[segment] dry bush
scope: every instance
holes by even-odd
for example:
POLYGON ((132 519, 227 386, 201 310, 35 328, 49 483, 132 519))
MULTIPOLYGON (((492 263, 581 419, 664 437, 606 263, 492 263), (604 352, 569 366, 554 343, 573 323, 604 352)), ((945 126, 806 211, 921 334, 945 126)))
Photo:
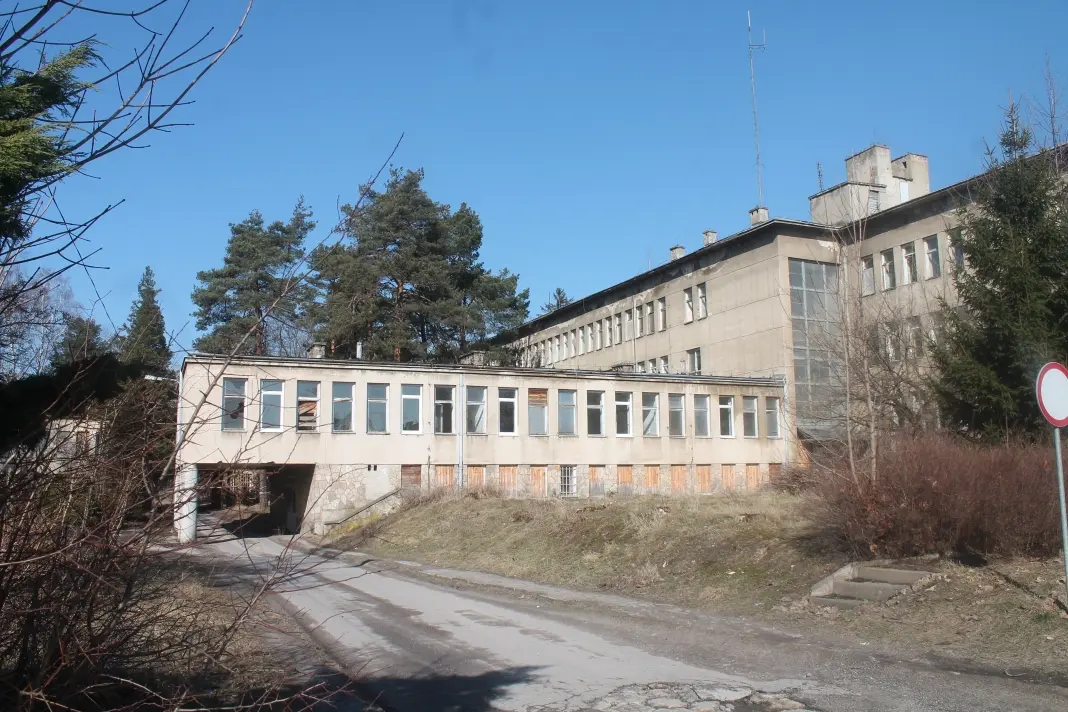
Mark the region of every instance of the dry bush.
POLYGON ((977 444, 941 435, 895 436, 880 449, 875 483, 866 477, 854 484, 846 462, 833 463, 832 468, 815 468, 819 475, 818 493, 828 507, 833 522, 854 553, 889 557, 959 552, 1012 556, 1016 555, 1047 556, 1060 550, 1058 501, 1052 447, 1015 442, 994 446, 977 444))

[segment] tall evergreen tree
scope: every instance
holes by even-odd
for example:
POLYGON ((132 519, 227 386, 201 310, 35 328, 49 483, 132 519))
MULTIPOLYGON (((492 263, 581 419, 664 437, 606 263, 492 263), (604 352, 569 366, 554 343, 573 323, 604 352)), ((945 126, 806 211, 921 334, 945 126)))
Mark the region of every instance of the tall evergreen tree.
POLYGON ((71 313, 65 313, 63 317, 64 325, 64 332, 54 349, 51 365, 55 368, 81 361, 92 360, 100 357, 109 352, 109 345, 103 334, 103 330, 100 324, 91 317, 84 317, 71 313))
POLYGON ((568 304, 572 301, 563 288, 557 287, 547 302, 542 305, 540 315, 548 314, 568 304))
POLYGON ((959 210, 960 234, 955 239, 965 262, 953 270, 962 310, 943 308, 947 338, 932 351, 937 371, 935 383, 943 414, 951 423, 973 435, 995 440, 1009 433, 1038 433, 1044 428, 1034 394, 1034 380, 1041 365, 1048 360, 1063 360, 1068 354, 1068 196, 1052 151, 1035 154, 1032 133, 1021 125, 1017 107, 1010 107, 997 152, 990 151, 987 172, 978 185, 975 203, 959 210))
POLYGON ((122 356, 125 361, 143 364, 149 371, 160 372, 169 370, 173 354, 170 348, 165 328, 164 318, 157 297, 160 291, 157 287, 151 267, 146 267, 138 286, 138 296, 133 303, 127 323, 122 345, 122 356))
POLYGON ((306 314, 315 299, 313 288, 302 277, 305 253, 305 239, 315 227, 311 212, 301 199, 296 205, 288 223, 277 221, 267 225, 259 212, 254 210, 244 222, 229 225, 231 233, 222 267, 197 273, 199 284, 193 291, 197 329, 206 332, 194 342, 194 347, 204 352, 229 353, 240 345, 239 353, 257 355, 292 355, 305 344, 306 314), (251 337, 241 341, 251 331, 251 337))

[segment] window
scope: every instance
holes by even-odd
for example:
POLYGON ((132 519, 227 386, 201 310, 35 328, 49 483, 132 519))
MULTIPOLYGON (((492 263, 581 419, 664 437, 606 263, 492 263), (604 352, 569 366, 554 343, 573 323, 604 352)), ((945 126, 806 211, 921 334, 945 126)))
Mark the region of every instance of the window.
POLYGON ((599 436, 604 435, 603 417, 604 397, 604 392, 600 391, 587 391, 587 434, 591 436, 599 436))
POLYGON ((282 427, 283 385, 282 380, 264 379, 260 381, 260 431, 280 431, 282 427))
POLYGON ((332 384, 332 431, 337 432, 351 432, 353 428, 353 383, 336 382, 332 384))
POLYGON ((316 431, 318 426, 319 406, 319 382, 309 381, 297 381, 297 430, 306 432, 311 431, 316 431))
POLYGON ((930 315, 930 325, 927 336, 933 344, 939 344, 943 342, 944 319, 942 315, 936 312, 930 315))
POLYGON ((861 257, 861 270, 862 296, 867 296, 875 293, 874 259, 872 255, 861 257))
POLYGON ((684 298, 684 323, 688 323, 692 322, 694 317, 693 310, 693 292, 692 288, 687 288, 683 290, 684 298))
POLYGON ((640 305, 635 308, 636 322, 636 338, 639 338, 643 336, 645 332, 645 321, 643 308, 640 305))
POLYGON ((707 308, 707 298, 706 283, 697 284, 697 318, 702 319, 706 317, 708 313, 707 308))
POLYGON ((909 185, 907 182, 899 183, 899 202, 907 202, 909 199, 909 185))
POLYGON ((694 395, 694 402, 695 435, 698 437, 710 437, 710 432, 709 414, 710 406, 710 395, 694 395))
POLYGON ((616 431, 616 435, 629 436, 631 433, 631 392, 615 392, 615 409, 616 431))
POLYGON ((573 390, 558 390, 558 431, 560 435, 576 435, 576 415, 577 391, 573 390))
POLYGON ((659 358, 659 372, 662 374, 669 374, 668 360, 668 356, 663 356, 659 358))
POLYGON ((953 263, 958 267, 963 267, 965 262, 962 237, 962 228, 954 228, 949 231, 951 247, 953 252, 953 263))
POLYGON ((222 417, 221 426, 222 430, 244 430, 245 399, 245 391, 247 379, 239 378, 223 378, 222 417))
POLYGON ((639 373, 643 373, 644 372, 645 364, 643 361, 639 361, 635 363, 635 371, 639 373))
POLYGON ((778 397, 766 397, 766 434, 768 438, 780 438, 780 401, 778 397))
POLYGON ((692 374, 700 374, 702 369, 701 354, 701 348, 696 348, 687 351, 687 364, 688 372, 692 374))
POLYGON ((617 313, 614 317, 615 337, 615 342, 617 345, 623 343, 622 318, 621 314, 617 313))
POLYGON ((571 332, 570 350, 569 352, 571 357, 575 357, 579 355, 579 349, 578 330, 574 328, 571 332))
POLYGON ((645 311, 646 317, 645 322, 647 327, 646 334, 652 334, 656 330, 654 318, 654 302, 648 302, 645 307, 645 311))
POLYGON ((907 350, 910 357, 922 356, 924 352, 924 342, 925 336, 923 326, 920 317, 916 316, 912 316, 907 318, 906 324, 908 333, 907 350))
POLYGON ((629 309, 624 312, 624 341, 630 341, 634 339, 633 310, 629 309))
POLYGON ((667 328, 667 314, 666 297, 661 297, 657 300, 658 330, 662 331, 667 328))
POLYGON ((486 406, 487 388, 483 386, 466 386, 466 433, 485 434, 486 430, 486 406))
POLYGON ((734 437, 734 400, 733 396, 719 396, 720 435, 723 437, 734 437))
POLYGON ((831 386, 830 364, 835 360, 827 345, 837 342, 840 326, 839 302, 837 298, 839 271, 839 265, 789 258, 788 263, 791 303, 791 316, 796 412, 800 421, 825 418, 825 414, 819 412, 819 402, 824 402, 831 386))
POLYGON ((551 362, 555 363, 555 362, 559 361, 560 347, 560 336, 556 336, 553 338, 552 353, 551 362))
POLYGON ((900 329, 898 325, 894 323, 889 323, 884 326, 885 354, 890 362, 897 362, 900 358, 900 348, 901 340, 900 329))
POLYGON ((528 390, 528 426, 530 435, 547 435, 547 389, 541 388, 538 389, 532 388, 528 390))
POLYGON ((499 434, 516 434, 516 412, 517 388, 498 388, 498 401, 499 421, 498 430, 499 434))
POLYGON ((411 433, 421 433, 421 385, 415 384, 401 384, 401 406, 402 432, 411 433))
POLYGON ((881 256, 882 282, 882 289, 885 291, 894 289, 896 285, 896 281, 893 249, 882 251, 881 256))
POLYGON ((452 434, 454 430, 453 418, 454 408, 454 387, 450 385, 435 385, 434 390, 434 411, 435 433, 440 434, 452 434))
POLYGON ((573 465, 562 465, 560 468, 560 496, 575 496, 577 491, 576 467, 573 465))
POLYGON ((386 433, 388 420, 388 385, 369 383, 367 387, 367 433, 386 433))
POLYGON ((658 369, 657 368, 657 363, 656 359, 649 359, 647 368, 647 372, 652 373, 657 373, 658 369))
POLYGON ((867 214, 870 215, 879 211, 880 207, 880 192, 876 190, 869 190, 868 197, 867 214))
POLYGON ((607 348, 613 345, 612 317, 608 317, 604 319, 604 344, 607 348))
POLYGON ((682 394, 669 394, 669 437, 685 437, 685 423, 684 418, 685 396, 682 394))
POLYGON ((642 401, 643 435, 651 437, 659 436, 659 394, 655 393, 642 393, 642 401))
POLYGON ((743 396, 743 437, 752 438, 758 437, 758 398, 755 396, 743 396))
POLYGON ((592 327, 593 331, 593 348, 596 350, 602 350, 602 325, 599 319, 592 327))
POLYGON ((570 332, 565 331, 562 336, 561 355, 561 360, 565 360, 568 358, 570 350, 569 346, 570 338, 570 332))
POLYGON ((927 279, 933 279, 941 276, 941 267, 939 247, 937 234, 923 239, 926 259, 926 267, 925 274, 927 279))
POLYGON ((918 267, 915 250, 915 243, 908 243, 902 246, 904 268, 903 281, 904 284, 911 284, 919 281, 918 272, 918 267))

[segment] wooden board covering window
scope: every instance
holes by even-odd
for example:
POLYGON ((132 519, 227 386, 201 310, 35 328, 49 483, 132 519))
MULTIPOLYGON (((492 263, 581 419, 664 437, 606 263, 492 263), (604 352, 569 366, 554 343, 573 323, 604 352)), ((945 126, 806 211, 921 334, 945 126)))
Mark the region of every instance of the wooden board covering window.
POLYGON ((617 487, 621 490, 629 492, 632 486, 632 482, 633 474, 631 465, 617 465, 617 487))
POLYGON ((548 402, 548 389, 532 388, 528 390, 528 404, 534 406, 547 406, 548 402))
POLYGON ((590 465, 588 471, 589 492, 590 496, 603 496, 604 492, 604 465, 590 465))
POLYGON ((538 498, 543 498, 546 494, 546 468, 543 466, 531 466, 531 496, 538 498))
POLYGON ((454 486, 455 465, 435 465, 435 487, 445 487, 450 488, 454 486))
POLYGON ((746 464, 746 488, 749 490, 755 490, 759 488, 760 484, 760 469, 758 464, 746 464))
POLYGON ((672 491, 677 493, 685 491, 686 487, 686 465, 671 465, 671 483, 672 491))
POLYGON ((499 468, 499 487, 502 492, 507 495, 514 496, 517 494, 517 466, 511 465, 501 465, 499 468))
POLYGON ((696 467, 697 487, 699 493, 708 493, 712 492, 711 469, 711 465, 697 465, 696 467))
POLYGON ((722 485, 725 490, 731 490, 735 488, 734 468, 734 464, 723 464, 721 467, 721 471, 722 485))
POLYGON ((318 401, 303 401, 298 403, 298 424, 301 428, 310 429, 315 428, 317 424, 317 415, 318 401))
POLYGON ((647 490, 655 490, 659 489, 660 468, 659 465, 646 465, 644 469, 644 485, 647 490))
POLYGON ((417 488, 421 487, 421 465, 417 464, 410 464, 401 466, 401 485, 407 487, 413 487, 417 488))
POLYGON ((467 481, 467 487, 473 489, 485 488, 485 466, 479 465, 466 465, 467 481))

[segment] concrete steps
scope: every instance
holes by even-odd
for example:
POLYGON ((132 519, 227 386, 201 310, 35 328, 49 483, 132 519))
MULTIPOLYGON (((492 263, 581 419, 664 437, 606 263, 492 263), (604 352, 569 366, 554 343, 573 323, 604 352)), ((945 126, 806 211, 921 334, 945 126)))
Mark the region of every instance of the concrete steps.
POLYGON ((931 572, 889 568, 856 564, 848 564, 829 576, 822 580, 813 587, 809 598, 812 603, 822 606, 831 606, 844 609, 855 608, 868 602, 884 602, 903 592, 940 576, 931 572))

